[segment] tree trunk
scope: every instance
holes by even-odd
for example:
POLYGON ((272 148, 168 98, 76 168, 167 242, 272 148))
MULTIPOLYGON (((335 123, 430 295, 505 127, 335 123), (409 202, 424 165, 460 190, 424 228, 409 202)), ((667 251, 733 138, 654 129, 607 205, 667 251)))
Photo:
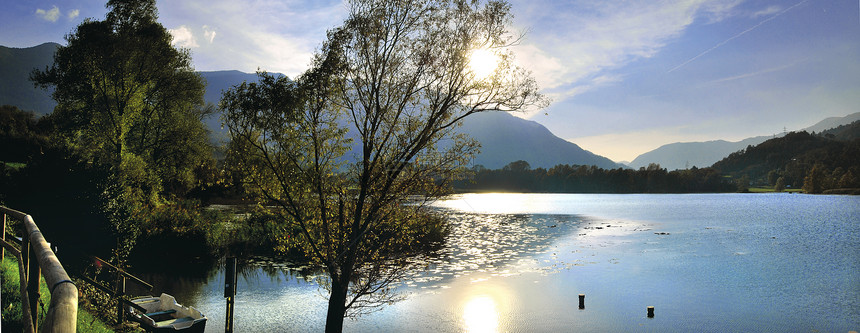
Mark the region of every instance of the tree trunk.
POLYGON ((342 332, 345 312, 345 306, 348 288, 348 282, 346 283, 332 279, 331 293, 329 299, 328 309, 326 321, 325 332, 329 333, 342 332))

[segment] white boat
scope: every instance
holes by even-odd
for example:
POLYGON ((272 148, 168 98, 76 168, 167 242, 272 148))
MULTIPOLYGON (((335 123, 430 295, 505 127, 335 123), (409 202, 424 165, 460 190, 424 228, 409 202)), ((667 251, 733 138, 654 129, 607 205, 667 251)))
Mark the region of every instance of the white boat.
POLYGON ((183 333, 198 332, 204 332, 205 326, 207 319, 201 312, 192 307, 178 304, 173 296, 163 293, 158 297, 148 297, 131 300, 131 302, 147 311, 144 312, 138 308, 130 306, 128 308, 132 319, 140 324, 142 328, 150 332, 163 332, 182 331, 183 333))

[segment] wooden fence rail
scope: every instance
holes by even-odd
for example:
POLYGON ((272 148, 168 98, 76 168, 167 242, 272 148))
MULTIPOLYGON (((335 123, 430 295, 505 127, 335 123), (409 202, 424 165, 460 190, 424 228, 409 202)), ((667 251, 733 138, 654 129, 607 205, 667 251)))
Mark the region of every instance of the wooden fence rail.
POLYGON ((0 205, 0 212, 3 216, 2 225, 2 237, 0 241, 5 249, 9 249, 18 259, 21 276, 22 320, 25 331, 58 332, 76 332, 78 301, 78 290, 59 261, 30 215, 0 205), (51 295, 51 300, 41 330, 37 326, 38 311, 36 311, 39 300, 39 287, 40 274, 44 276, 51 295), (7 216, 22 222, 20 250, 15 249, 13 245, 6 241, 6 228, 7 216))

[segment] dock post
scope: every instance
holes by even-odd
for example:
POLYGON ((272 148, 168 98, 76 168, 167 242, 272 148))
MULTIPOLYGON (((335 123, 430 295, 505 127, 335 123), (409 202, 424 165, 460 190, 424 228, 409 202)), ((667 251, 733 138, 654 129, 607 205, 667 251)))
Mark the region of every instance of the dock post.
POLYGON ((227 257, 225 264, 225 285, 224 296, 227 298, 226 303, 225 333, 233 333, 233 328, 234 300, 236 292, 237 274, 237 257, 227 257))
POLYGON ((579 309, 585 309, 585 294, 580 294, 578 295, 579 299, 579 309))
POLYGON ((125 296, 126 290, 126 278, 122 271, 117 270, 117 276, 118 274, 116 285, 117 290, 116 294, 117 298, 117 318, 119 325, 123 325, 125 321, 125 316, 124 305, 122 300, 125 296))
POLYGON ((650 318, 654 318, 654 306, 648 306, 647 309, 647 317, 650 318))

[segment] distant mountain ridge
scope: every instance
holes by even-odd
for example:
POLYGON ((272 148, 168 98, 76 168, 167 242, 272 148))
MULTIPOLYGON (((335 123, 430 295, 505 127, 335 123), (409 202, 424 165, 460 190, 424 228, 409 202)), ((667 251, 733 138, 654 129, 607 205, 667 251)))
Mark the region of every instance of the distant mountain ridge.
MULTIPOLYGON (((478 140, 482 145, 481 152, 473 160, 473 164, 496 169, 518 160, 525 160, 534 168, 550 168, 558 164, 594 165, 607 169, 611 169, 621 167, 607 158, 592 153, 581 148, 577 145, 556 136, 543 126, 533 121, 525 120, 504 112, 486 112, 467 117, 459 130, 478 140)), ((13 105, 24 110, 33 111, 39 116, 51 113, 56 103, 52 100, 49 92, 35 88, 29 80, 29 73, 34 69, 43 69, 52 64, 55 51, 61 45, 54 43, 47 43, 35 47, 19 49, 0 46, 0 105, 13 105)), ((250 82, 258 80, 256 74, 230 70, 225 71, 206 71, 198 73, 207 81, 207 89, 204 96, 205 102, 217 105, 224 90, 246 81, 250 82)), ((226 129, 222 128, 220 114, 216 114, 205 120, 215 142, 226 142, 228 135, 226 129)))
MULTIPOLYGON (((737 142, 732 142, 721 140, 702 142, 686 142, 666 144, 654 150, 641 154, 628 165, 632 168, 637 169, 641 167, 646 167, 651 163, 656 163, 669 170, 683 169, 695 167, 708 167, 727 156, 749 146, 755 146, 775 137, 780 137, 784 134, 779 134, 775 136, 760 136, 748 138, 737 142)), ((843 117, 830 117, 802 130, 809 132, 820 132, 843 125, 849 124, 860 119, 860 111, 843 117)))
POLYGON ((0 45, 0 105, 13 105, 23 110, 34 111, 40 116, 51 112, 56 104, 51 98, 51 92, 35 88, 29 77, 30 73, 35 69, 43 70, 53 63, 53 55, 61 44, 53 43, 46 43, 30 48, 11 48, 0 45))
POLYGON ((731 142, 723 140, 718 140, 703 142, 683 142, 667 144, 653 150, 640 155, 628 164, 631 168, 638 169, 642 167, 647 167, 650 163, 655 163, 668 170, 685 169, 695 167, 707 167, 724 157, 732 153, 751 145, 756 145, 774 137, 762 136, 750 138, 736 142, 731 142))
MULTIPOLYGON (((255 73, 246 73, 236 70, 227 70, 225 71, 216 71, 198 72, 207 84, 206 90, 204 94, 204 99, 207 103, 211 103, 217 106, 220 101, 222 93, 235 85, 245 82, 256 82, 258 77, 255 73)), ((212 140, 218 143, 226 143, 229 139, 229 134, 227 128, 222 128, 221 121, 221 114, 219 112, 204 120, 207 127, 210 131, 212 140)))
POLYGON ((483 166, 490 169, 499 169, 511 162, 519 160, 526 160, 532 168, 550 168, 559 164, 594 165, 606 169, 613 169, 621 166, 607 158, 590 152, 573 143, 560 138, 551 133, 547 128, 536 122, 519 118, 505 112, 485 112, 466 117, 460 130, 482 143, 481 153, 475 157, 474 164, 483 166))

